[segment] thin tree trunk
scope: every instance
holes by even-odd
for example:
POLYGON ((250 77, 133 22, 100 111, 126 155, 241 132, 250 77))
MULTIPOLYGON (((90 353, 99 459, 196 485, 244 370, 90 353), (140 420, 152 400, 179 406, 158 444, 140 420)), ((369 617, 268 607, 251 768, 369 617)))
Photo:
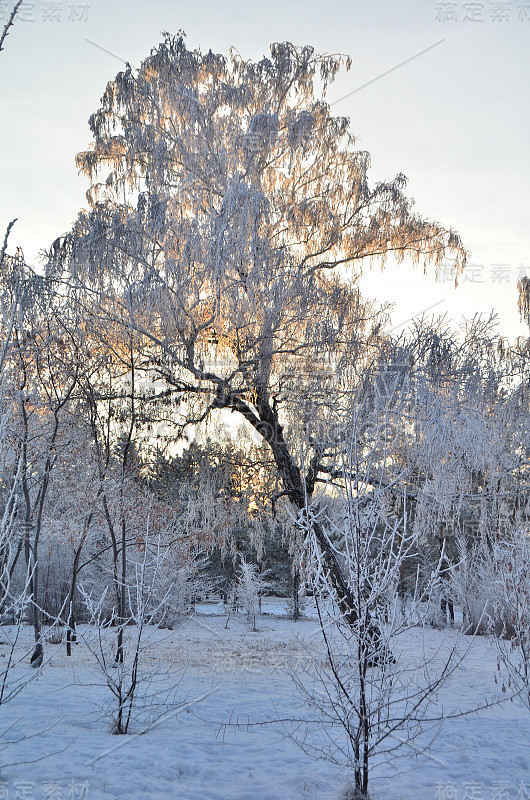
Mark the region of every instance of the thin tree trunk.
MULTIPOLYGON (((28 454, 27 450, 28 440, 28 417, 23 396, 21 402, 21 409, 23 425, 22 462, 21 482, 24 501, 24 547, 27 575, 27 583, 31 601, 31 619, 34 630, 34 636, 37 648, 40 637, 40 619, 37 606, 36 593, 36 583, 37 575, 35 554, 31 536, 33 527, 32 522, 32 508, 28 478, 28 454)), ((26 377, 24 373, 24 381, 20 392, 24 392, 26 377)))
POLYGON ((67 635, 66 648, 67 657, 72 655, 71 643, 76 641, 76 623, 74 606, 78 575, 80 571, 79 562, 82 550, 90 527, 94 512, 91 512, 88 517, 85 523, 81 540, 78 547, 75 551, 68 601, 67 635))
POLYGON ((126 556, 126 522, 124 504, 124 483, 127 471, 128 461, 128 456, 131 445, 136 421, 135 404, 135 375, 133 343, 131 338, 129 343, 130 347, 131 384, 130 403, 130 422, 125 443, 123 450, 122 461, 122 470, 120 491, 121 531, 121 575, 119 621, 119 626, 117 642, 116 662, 122 663, 124 659, 123 642, 123 631, 126 620, 125 618, 126 598, 126 569, 127 565, 126 556))
MULTIPOLYGON (((240 413, 270 446, 278 472, 284 486, 284 493, 298 512, 303 515, 313 495, 318 468, 318 464, 312 464, 307 475, 303 477, 295 461, 283 436, 283 429, 279 421, 277 412, 270 404, 266 389, 262 387, 257 388, 253 402, 257 414, 251 406, 235 393, 227 392, 224 384, 218 384, 217 399, 212 407, 229 408, 240 413)), ((350 587, 324 530, 318 521, 313 518, 310 527, 321 555, 336 602, 345 622, 355 631, 358 621, 357 606, 350 587)), ((369 618, 367 622, 368 627, 365 632, 373 641, 373 655, 371 659, 371 666, 375 666, 381 659, 381 632, 376 622, 369 618)), ((393 660, 392 653, 386 653, 387 659, 393 660)))
POLYGON ((122 516, 121 535, 121 551, 122 549, 121 570, 120 599, 119 620, 119 626, 117 640, 116 662, 122 663, 124 659, 123 644, 123 630, 125 622, 126 590, 126 522, 122 516))
POLYGON ((294 621, 298 621, 300 617, 300 601, 299 597, 300 585, 300 571, 296 566, 293 578, 293 617, 294 621))
MULTIPOLYGON (((303 514, 314 490, 315 469, 312 469, 307 481, 303 477, 290 452, 283 435, 283 429, 279 422, 277 413, 269 403, 265 391, 257 391, 255 404, 259 417, 255 413, 251 407, 236 395, 225 396, 219 391, 217 406, 232 408, 241 413, 269 444, 287 496, 294 508, 303 514)), ((358 620, 355 601, 350 588, 324 530, 318 521, 312 520, 311 528, 324 561, 340 612, 349 626, 354 628, 358 620)), ((375 651, 381 635, 376 623, 370 622, 375 651)))

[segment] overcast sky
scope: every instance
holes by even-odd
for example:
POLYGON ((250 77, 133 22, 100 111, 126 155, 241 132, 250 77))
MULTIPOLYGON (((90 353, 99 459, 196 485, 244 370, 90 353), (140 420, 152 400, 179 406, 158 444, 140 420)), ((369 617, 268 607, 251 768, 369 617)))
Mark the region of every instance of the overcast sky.
MULTIPOLYGON (((389 179, 399 172, 406 173, 418 212, 458 230, 471 254, 471 266, 455 292, 451 275, 442 275, 439 281, 402 267, 371 274, 363 285, 366 293, 396 303, 395 324, 438 302, 432 313, 445 313, 455 320, 496 309, 504 335, 527 334, 516 312, 518 276, 530 273, 530 159, 529 148, 530 96, 530 0, 483 2, 419 0, 374 0, 362 3, 355 0, 271 0, 262 4, 242 0, 187 2, 124 0, 92 0, 88 3, 24 1, 22 14, 9 34, 0 58, 0 230, 18 216, 9 247, 22 246, 29 264, 37 265, 37 252, 67 230, 85 202, 86 179, 77 175, 73 157, 91 141, 87 120, 97 108, 106 83, 122 68, 119 57, 137 65, 161 39, 161 31, 186 31, 188 47, 227 53, 232 45, 245 57, 256 59, 268 52, 270 42, 288 40, 298 44, 312 44, 318 52, 347 52, 353 59, 351 71, 340 76, 327 95, 336 112, 349 117, 360 147, 371 152, 373 180, 389 179)), ((0 19, 4 21, 13 0, 0 0, 0 19)))

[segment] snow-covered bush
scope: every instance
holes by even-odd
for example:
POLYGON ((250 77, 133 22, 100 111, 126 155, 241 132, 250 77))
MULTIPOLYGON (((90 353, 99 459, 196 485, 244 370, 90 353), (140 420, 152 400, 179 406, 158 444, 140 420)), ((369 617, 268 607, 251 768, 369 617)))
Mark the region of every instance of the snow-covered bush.
POLYGON ((499 665, 504 668, 511 686, 523 699, 530 709, 530 542, 528 533, 516 533, 513 540, 500 545, 495 549, 496 579, 499 599, 495 602, 495 616, 491 623, 498 651, 499 665))
POLYGON ((160 614, 155 621, 162 628, 172 629, 182 622, 183 618, 194 610, 195 603, 215 590, 216 586, 214 579, 207 574, 209 563, 208 558, 201 554, 189 558, 183 563, 170 552, 167 557, 163 560, 158 571, 155 593, 156 598, 168 597, 166 601, 160 609, 160 614))
POLYGON ((449 570, 449 589, 456 604, 462 608, 462 631, 467 634, 485 634, 489 631, 500 601, 499 587, 496 577, 495 555, 485 539, 481 537, 476 541, 470 544, 464 537, 456 537, 457 562, 449 570))
POLYGON ((271 587, 264 574, 260 574, 258 565, 247 561, 242 556, 239 572, 237 578, 237 585, 236 589, 237 599, 237 605, 243 610, 246 615, 248 623, 252 631, 257 631, 257 618, 261 611, 261 599, 271 587))

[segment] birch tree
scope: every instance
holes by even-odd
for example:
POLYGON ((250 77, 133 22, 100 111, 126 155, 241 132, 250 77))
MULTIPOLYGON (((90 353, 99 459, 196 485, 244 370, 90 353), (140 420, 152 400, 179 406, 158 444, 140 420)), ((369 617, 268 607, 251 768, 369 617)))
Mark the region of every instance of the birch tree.
MULTIPOLYGON (((244 419, 270 447, 286 499, 300 512, 313 494, 318 471, 320 443, 312 440, 304 471, 298 457, 300 425, 303 417, 318 415, 329 425, 345 404, 364 364, 380 343, 384 314, 360 297, 357 282, 363 268, 392 257, 438 268, 447 258, 462 269, 467 256, 457 233, 416 213, 405 191, 405 176, 371 186, 368 179, 370 155, 358 149, 346 118, 332 115, 324 93, 341 66, 349 68, 349 59, 338 55, 317 55, 310 46, 298 48, 289 43, 271 45, 271 56, 252 63, 233 50, 229 57, 187 49, 182 34, 167 37, 135 71, 130 66, 108 83, 100 107, 89 120, 94 142, 76 158, 78 166, 90 178, 89 210, 81 212, 71 232, 54 243, 48 262, 49 275, 62 275, 86 289, 86 312, 106 317, 125 333, 132 328, 147 371, 164 382, 172 396, 183 403, 174 425, 177 432, 206 418, 218 409, 227 409, 244 419)), ((353 619, 355 606, 339 564, 317 524, 313 527, 343 613, 353 619)))

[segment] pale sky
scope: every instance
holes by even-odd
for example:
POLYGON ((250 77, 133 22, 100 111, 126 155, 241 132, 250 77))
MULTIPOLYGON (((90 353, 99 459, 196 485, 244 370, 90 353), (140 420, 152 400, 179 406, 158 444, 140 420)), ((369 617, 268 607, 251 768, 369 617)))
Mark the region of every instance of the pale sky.
MULTIPOLYGON (((327 94, 330 102, 354 92, 334 106, 336 113, 348 116, 360 147, 372 153, 372 180, 390 179, 400 171, 409 177, 408 192, 420 213, 458 230, 471 254, 471 266, 455 292, 450 275, 439 280, 402 267, 372 274, 362 283, 366 294, 396 303, 395 325, 437 302, 435 313, 447 313, 454 321, 496 309, 504 335, 525 335, 528 329, 518 320, 516 283, 522 273, 530 275, 530 155, 529 151, 530 95, 530 0, 504 0, 484 2, 420 0, 329 0, 325 3, 308 0, 271 0, 265 4, 235 0, 176 3, 169 0, 92 0, 88 3, 23 1, 24 14, 11 30, 0 56, 0 231, 16 216, 9 250, 21 245, 29 263, 37 266, 37 252, 69 229, 85 202, 86 179, 78 176, 73 157, 91 141, 87 120, 98 107, 107 81, 123 68, 117 56, 137 65, 162 38, 161 31, 186 31, 188 47, 225 53, 233 45, 245 57, 257 59, 268 52, 270 42, 286 40, 313 45, 318 52, 342 52, 352 56, 351 72, 342 74, 327 94)), ((4 20, 13 0, 0 0, 0 20, 4 20)))

